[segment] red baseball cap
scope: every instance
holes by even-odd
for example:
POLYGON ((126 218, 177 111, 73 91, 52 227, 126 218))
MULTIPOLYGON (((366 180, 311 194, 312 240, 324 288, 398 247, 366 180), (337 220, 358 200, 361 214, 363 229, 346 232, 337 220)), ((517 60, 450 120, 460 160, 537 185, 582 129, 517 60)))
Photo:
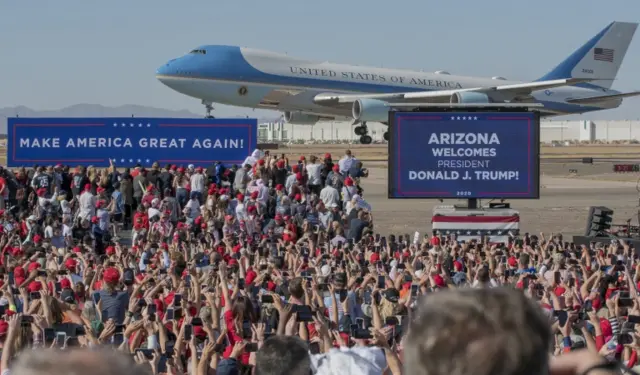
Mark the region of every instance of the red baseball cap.
POLYGON ((32 281, 28 286, 28 291, 31 293, 40 291, 42 288, 42 283, 37 281, 32 281))
POLYGON ((256 272, 252 270, 248 270, 245 276, 245 284, 252 284, 253 282, 257 277, 258 276, 256 272))
POLYGON ((444 288, 445 286, 446 288, 446 284, 442 276, 440 275, 434 275, 433 277, 434 283, 435 281, 436 286, 444 288))
POLYGON ((76 260, 72 258, 68 258, 64 263, 66 268, 70 270, 75 268, 77 265, 77 264, 76 260))
POLYGON ((276 288, 276 284, 274 282, 270 281, 268 281, 267 284, 267 290, 271 292, 274 292, 276 288))
POLYGON ((119 272, 116 268, 111 267, 106 269, 105 269, 103 273, 103 278, 105 282, 110 283, 115 283, 119 281, 120 277, 119 272))

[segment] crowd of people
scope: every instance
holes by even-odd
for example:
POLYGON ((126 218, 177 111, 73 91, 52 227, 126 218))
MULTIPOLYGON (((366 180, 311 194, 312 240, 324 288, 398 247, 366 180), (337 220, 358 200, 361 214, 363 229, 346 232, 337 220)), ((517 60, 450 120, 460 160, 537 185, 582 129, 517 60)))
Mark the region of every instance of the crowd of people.
POLYGON ((239 166, 212 165, 207 167, 165 165, 130 169, 56 166, 0 171, 0 314, 1 374, 89 373, 99 374, 301 374, 444 374, 516 375, 614 374, 638 365, 640 322, 640 263, 636 250, 621 241, 578 248, 558 235, 526 235, 507 244, 494 244, 484 238, 460 243, 454 236, 426 235, 421 239, 375 232, 372 207, 364 198, 368 172, 349 150, 335 163, 332 155, 300 157, 297 161, 257 150, 239 166))

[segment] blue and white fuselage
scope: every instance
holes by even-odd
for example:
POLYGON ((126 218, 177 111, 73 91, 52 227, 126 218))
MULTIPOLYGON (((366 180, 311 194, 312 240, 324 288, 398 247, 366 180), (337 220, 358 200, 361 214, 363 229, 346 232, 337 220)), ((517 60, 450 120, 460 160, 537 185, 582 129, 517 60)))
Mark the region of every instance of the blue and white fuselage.
MULTIPOLYGON (((541 114, 547 116, 581 113, 619 107, 624 97, 639 95, 639 92, 621 93, 610 88, 637 27, 636 23, 613 22, 546 75, 533 82, 507 80, 501 77, 483 78, 455 75, 442 71, 431 73, 348 65, 304 60, 277 53, 233 46, 215 45, 202 46, 179 58, 171 60, 157 70, 156 75, 161 82, 176 91, 201 100, 205 104, 219 103, 229 105, 282 111, 286 122, 302 124, 312 124, 323 119, 351 119, 361 123, 368 121, 386 122, 388 117, 388 103, 417 102, 440 103, 542 103, 541 114)), ((359 131, 366 137, 366 126, 359 131)))

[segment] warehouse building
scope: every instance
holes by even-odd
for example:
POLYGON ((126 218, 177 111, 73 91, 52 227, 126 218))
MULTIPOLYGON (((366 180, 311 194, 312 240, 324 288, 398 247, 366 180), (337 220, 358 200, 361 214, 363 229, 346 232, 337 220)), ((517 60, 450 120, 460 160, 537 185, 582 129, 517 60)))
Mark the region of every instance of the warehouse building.
MULTIPOLYGON (((640 143, 640 120, 596 121, 556 121, 541 121, 541 142, 546 143, 575 143, 579 142, 588 143, 640 143)), ((259 124, 258 131, 259 142, 292 143, 348 143, 357 142, 359 137, 354 134, 352 122, 336 122, 319 122, 314 125, 295 125, 282 122, 264 123, 259 124)), ((375 142, 383 142, 383 134, 388 130, 384 124, 368 122, 369 133, 375 142)))

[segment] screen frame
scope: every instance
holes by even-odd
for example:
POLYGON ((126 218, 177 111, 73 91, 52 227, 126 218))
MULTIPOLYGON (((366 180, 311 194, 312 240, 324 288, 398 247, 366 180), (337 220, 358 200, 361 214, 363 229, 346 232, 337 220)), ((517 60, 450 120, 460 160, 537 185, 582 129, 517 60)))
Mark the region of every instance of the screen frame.
POLYGON ((402 111, 392 110, 388 112, 389 135, 388 148, 388 180, 387 199, 425 199, 431 200, 456 199, 488 199, 529 200, 540 199, 540 152, 541 148, 540 141, 540 112, 527 109, 528 108, 505 108, 499 109, 477 108, 465 108, 463 112, 459 108, 437 107, 430 107, 415 111, 402 111), (474 114, 500 113, 501 117, 511 114, 515 116, 520 115, 527 114, 527 116, 533 115, 534 126, 533 135, 533 155, 532 178, 535 178, 532 194, 525 196, 472 196, 458 197, 450 195, 440 196, 398 196, 395 192, 395 181, 394 177, 397 172, 395 168, 397 161, 396 137, 394 129, 398 118, 408 114, 414 115, 417 113, 444 113, 442 112, 454 114, 474 114))

